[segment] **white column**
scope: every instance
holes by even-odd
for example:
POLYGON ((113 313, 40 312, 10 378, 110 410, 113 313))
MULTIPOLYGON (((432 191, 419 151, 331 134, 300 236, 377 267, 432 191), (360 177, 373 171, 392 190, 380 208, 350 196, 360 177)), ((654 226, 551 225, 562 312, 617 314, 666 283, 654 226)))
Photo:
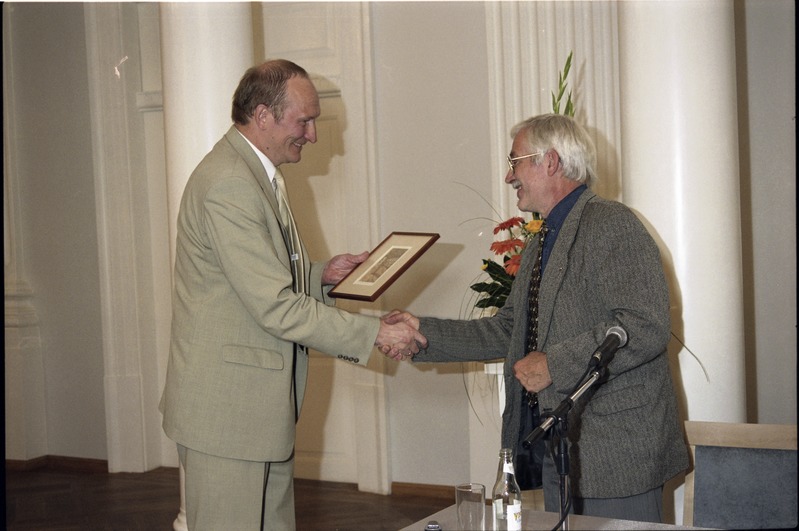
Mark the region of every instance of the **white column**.
POLYGON ((678 388, 684 395, 688 418, 698 420, 740 422, 745 420, 743 303, 738 155, 736 77, 733 4, 725 0, 690 2, 619 2, 621 160, 624 201, 644 217, 661 245, 672 297, 672 330, 687 348, 673 338, 669 351, 679 353, 678 388))
MULTIPOLYGON (((164 114, 171 257, 174 264, 177 214, 183 190, 190 173, 231 125, 231 98, 242 75, 254 62, 253 24, 250 3, 165 3, 160 5, 164 114)), ((184 491, 184 473, 180 469, 181 508, 172 528, 178 531, 186 530, 184 491)))
POLYGON ((253 24, 250 3, 229 3, 165 3, 160 5, 164 116, 170 223, 170 242, 174 251, 176 219, 183 188, 194 168, 231 125, 231 98, 245 70, 254 64, 253 24))

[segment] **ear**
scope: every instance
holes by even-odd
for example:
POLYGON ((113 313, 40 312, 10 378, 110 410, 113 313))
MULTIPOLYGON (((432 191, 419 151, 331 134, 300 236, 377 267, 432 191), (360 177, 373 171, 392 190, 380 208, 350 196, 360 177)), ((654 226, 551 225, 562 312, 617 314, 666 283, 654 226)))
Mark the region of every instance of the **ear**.
POLYGON ((561 164, 561 160, 559 154, 554 149, 550 149, 545 155, 547 163, 547 174, 551 176, 555 174, 558 170, 561 164))
POLYGON ((266 128, 274 118, 268 106, 264 104, 259 104, 255 109, 254 113, 253 118, 257 126, 262 129, 266 128))

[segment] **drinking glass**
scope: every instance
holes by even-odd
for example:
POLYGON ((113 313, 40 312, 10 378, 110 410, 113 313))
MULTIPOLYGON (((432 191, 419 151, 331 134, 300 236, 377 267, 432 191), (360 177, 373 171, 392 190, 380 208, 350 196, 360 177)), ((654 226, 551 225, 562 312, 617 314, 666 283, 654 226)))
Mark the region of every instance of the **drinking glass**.
POLYGON ((458 527, 460 531, 484 531, 485 511, 485 486, 477 483, 468 483, 456 485, 456 504, 458 527))

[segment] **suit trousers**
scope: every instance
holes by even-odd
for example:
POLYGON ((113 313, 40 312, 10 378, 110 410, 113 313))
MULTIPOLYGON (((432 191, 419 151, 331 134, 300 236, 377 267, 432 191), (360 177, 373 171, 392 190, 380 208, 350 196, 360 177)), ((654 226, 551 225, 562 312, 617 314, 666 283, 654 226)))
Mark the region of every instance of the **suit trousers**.
MULTIPOLYGON (((575 514, 645 522, 662 523, 662 503, 663 487, 661 486, 649 491, 636 495, 620 498, 584 498, 572 497, 572 505, 569 514, 575 514)), ((548 512, 560 513, 560 478, 557 472, 552 456, 548 453, 544 459, 542 476, 544 493, 545 509, 548 512)))
POLYGON ((295 527, 295 517, 293 479, 294 457, 284 462, 257 462, 225 458, 206 454, 192 450, 177 444, 180 461, 185 470, 185 502, 188 531, 211 531, 234 530, 293 531, 295 527))

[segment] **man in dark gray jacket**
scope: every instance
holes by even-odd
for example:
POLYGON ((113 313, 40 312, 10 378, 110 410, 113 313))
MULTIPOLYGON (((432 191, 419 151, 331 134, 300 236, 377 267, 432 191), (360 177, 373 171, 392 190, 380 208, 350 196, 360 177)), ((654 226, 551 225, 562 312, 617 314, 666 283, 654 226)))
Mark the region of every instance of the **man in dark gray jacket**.
MULTIPOLYGON (((505 305, 494 316, 473 320, 420 319, 405 312, 396 312, 392 319, 412 323, 428 340, 428 347, 414 356, 414 362, 476 361, 504 358, 506 405, 503 415, 502 446, 520 450, 521 440, 533 430, 526 408, 538 407, 544 416, 572 393, 611 326, 624 328, 629 339, 608 366, 607 381, 590 389, 569 413, 570 479, 574 513, 642 521, 661 522, 663 484, 688 467, 687 449, 683 439, 667 357, 670 328, 668 289, 657 245, 633 212, 622 204, 600 198, 587 188, 595 181, 595 149, 586 131, 568 116, 543 114, 517 125, 512 132, 514 139, 505 182, 516 188, 519 210, 540 213, 545 220, 541 278, 537 298, 537 340, 530 349, 530 284, 540 242, 533 240, 524 248, 520 269, 505 305)), ((542 466, 546 510, 559 512, 558 476, 550 454, 542 466)))

